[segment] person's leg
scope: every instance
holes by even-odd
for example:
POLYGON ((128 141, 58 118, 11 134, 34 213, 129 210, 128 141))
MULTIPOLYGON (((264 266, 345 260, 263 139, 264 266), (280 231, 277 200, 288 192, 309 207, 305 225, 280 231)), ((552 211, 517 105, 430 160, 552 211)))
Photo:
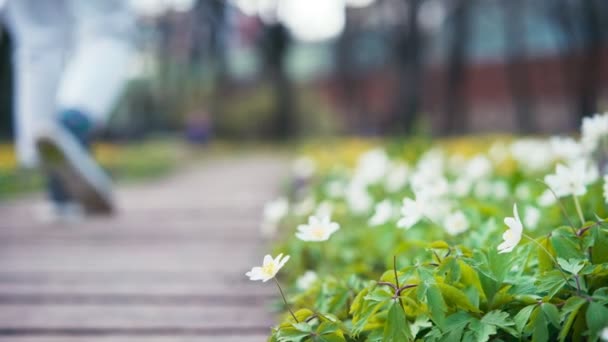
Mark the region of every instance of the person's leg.
MULTIPOLYGON (((70 18, 66 18, 66 10, 64 0, 53 0, 40 2, 36 0, 9 0, 6 6, 4 15, 13 38, 15 46, 13 55, 15 78, 15 123, 17 155, 22 166, 27 167, 35 167, 38 163, 38 155, 35 145, 35 138, 38 127, 54 119, 57 110, 56 101, 57 90, 70 40, 69 32, 70 18)), ((59 207, 69 202, 70 198, 56 176, 51 174, 48 178, 49 195, 51 200, 59 207)))
POLYGON ((69 0, 70 8, 74 17, 76 30, 74 54, 66 66, 65 73, 60 82, 57 100, 59 107, 62 116, 73 117, 75 112, 79 112, 83 116, 88 118, 96 125, 103 125, 122 91, 128 77, 128 69, 134 50, 132 43, 135 25, 134 18, 127 1, 119 0, 69 0))
POLYGON ((41 131, 37 143, 46 169, 56 173, 72 197, 80 202, 88 213, 102 213, 112 211, 111 184, 109 179, 87 150, 93 128, 104 123, 122 89, 127 78, 127 70, 132 52, 131 37, 134 23, 125 1, 116 0, 68 0, 66 3, 75 22, 75 45, 60 82, 57 97, 58 108, 57 121, 60 125, 52 125, 41 131))

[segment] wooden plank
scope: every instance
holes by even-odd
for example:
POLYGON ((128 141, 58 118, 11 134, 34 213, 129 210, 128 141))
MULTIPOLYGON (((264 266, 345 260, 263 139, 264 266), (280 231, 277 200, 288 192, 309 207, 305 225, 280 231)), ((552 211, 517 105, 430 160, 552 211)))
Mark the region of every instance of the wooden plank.
POLYGON ((46 331, 44 336, 30 336, 33 334, 14 335, 7 337, 0 336, 0 342, 115 342, 119 341, 130 342, 263 342, 267 341, 268 333, 264 334, 233 334, 204 336, 200 335, 189 336, 183 332, 180 334, 168 332, 165 336, 153 336, 149 334, 123 334, 111 333, 91 335, 89 334, 78 335, 71 331, 72 335, 64 333, 52 331, 54 334, 49 335, 50 331, 46 331))
POLYGON ((243 274, 265 254, 264 241, 258 235, 263 203, 273 198, 284 166, 275 159, 257 156, 222 160, 202 167, 197 166, 168 178, 152 183, 123 187, 117 192, 120 210, 117 216, 89 220, 73 225, 40 223, 35 216, 35 206, 42 204, 41 198, 26 198, 8 203, 0 203, 0 341, 64 342, 79 341, 265 341, 274 320, 268 307, 276 298, 275 289, 267 284, 249 282, 243 274))
POLYGON ((32 330, 36 329, 95 330, 162 329, 199 329, 203 335, 205 329, 210 331, 217 330, 229 331, 248 330, 255 331, 269 329, 273 323, 272 317, 268 315, 268 308, 264 306, 244 306, 236 308, 220 306, 150 305, 80 305, 76 306, 68 305, 52 305, 2 304, 0 308, 0 336, 6 329, 32 330))

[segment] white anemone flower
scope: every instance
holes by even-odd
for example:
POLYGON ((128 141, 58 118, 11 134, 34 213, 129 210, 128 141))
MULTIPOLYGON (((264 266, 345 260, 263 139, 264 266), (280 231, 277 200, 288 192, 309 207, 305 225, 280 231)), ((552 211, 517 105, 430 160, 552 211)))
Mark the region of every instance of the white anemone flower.
POLYGON ((308 270, 296 280, 296 286, 301 290, 306 290, 308 289, 317 281, 318 277, 316 273, 314 271, 308 270))
POLYGON ((285 264, 289 260, 290 256, 288 255, 283 257, 283 254, 279 254, 274 260, 271 255, 266 255, 263 260, 263 265, 260 267, 253 267, 246 275, 253 281, 261 280, 265 282, 275 277, 278 272, 285 264))
POLYGON ((390 200, 384 200, 375 205, 375 211, 373 215, 369 220, 369 225, 373 227, 385 224, 393 217, 393 205, 390 200))
POLYGON ((554 161, 554 157, 551 146, 546 140, 540 139, 521 139, 511 144, 510 148, 512 157, 517 161, 524 171, 532 173, 544 171, 550 167, 554 161))
POLYGON ((332 203, 328 201, 322 201, 317 207, 314 213, 314 216, 321 218, 326 217, 331 217, 333 213, 334 207, 332 203))
POLYGON ((539 206, 543 207, 547 207, 552 205, 556 203, 557 201, 556 197, 555 196, 551 190, 547 189, 538 197, 537 202, 539 206))
POLYGON ((499 253, 507 253, 512 251, 517 245, 521 240, 523 233, 523 225, 519 217, 516 203, 513 207, 513 217, 505 217, 504 222, 509 228, 504 232, 502 237, 504 241, 497 247, 499 253))
POLYGON ((368 184, 375 183, 381 180, 385 176, 390 164, 390 159, 384 150, 380 148, 377 148, 366 152, 359 157, 358 163, 355 172, 355 178, 361 179, 363 181, 368 184))
POLYGON ((353 180, 346 190, 345 199, 350 211, 357 215, 366 214, 370 211, 373 204, 373 199, 368 193, 366 185, 357 180, 353 180))
POLYGON ((583 118, 581 129, 581 141, 583 145, 588 152, 593 152, 597 147, 601 139, 608 135, 608 112, 601 114, 596 114, 591 117, 587 117, 583 118))
POLYGON ((608 341, 608 327, 606 327, 602 329, 600 333, 600 339, 603 341, 608 341))
POLYGON ((288 213, 289 205, 287 199, 283 197, 281 197, 265 204, 263 214, 264 212, 264 221, 271 222, 277 222, 281 220, 288 213))
POLYGON ((424 218, 426 209, 425 207, 426 203, 422 198, 418 197, 416 200, 409 198, 404 198, 403 203, 401 210, 402 217, 397 223, 397 227, 408 229, 410 228, 424 218))
POLYGON ((549 142, 551 146, 554 157, 559 160, 566 161, 570 161, 575 160, 583 156, 585 152, 582 145, 570 137, 563 137, 555 136, 550 139, 549 142))
POLYGON ((398 192, 404 188, 407 183, 410 170, 407 164, 403 163, 395 163, 390 166, 388 171, 384 182, 384 186, 387 192, 392 193, 398 192))
POLYGON ((604 181, 603 188, 603 196, 606 204, 607 203, 608 205, 608 175, 604 175, 603 180, 604 181))
POLYGON ((525 210, 524 211, 524 222, 526 227, 531 230, 535 230, 537 227, 540 220, 541 216, 540 210, 533 206, 526 206, 525 210))
POLYGON ((337 231, 340 227, 338 223, 332 222, 330 217, 326 216, 322 217, 310 216, 307 224, 303 224, 298 226, 297 230, 296 237, 304 241, 312 241, 317 242, 324 241, 328 240, 331 235, 337 231))
POLYGON ((267 203, 266 203, 264 207, 263 215, 263 219, 261 227, 261 231, 264 236, 272 236, 276 231, 278 225, 281 220, 286 216, 288 212, 289 206, 288 202, 286 198, 279 198, 275 200, 267 203))
POLYGON ((487 177, 491 174, 493 169, 491 161, 486 157, 482 155, 477 155, 468 161, 465 171, 465 176, 474 179, 478 179, 487 177))
POLYGON ((465 215, 461 211, 457 211, 445 217, 444 224, 444 228, 446 232, 450 235, 454 236, 462 233, 468 230, 470 225, 465 215))
POLYGON ((468 178, 464 177, 460 177, 450 184, 450 192, 457 197, 463 197, 467 196, 470 192, 473 185, 472 181, 468 178))
POLYGON ((547 175, 544 179, 548 186, 555 192, 558 197, 573 196, 581 196, 585 194, 587 190, 586 186, 596 180, 599 177, 597 169, 585 160, 584 159, 580 159, 567 166, 559 163, 556 167, 556 173, 547 175))

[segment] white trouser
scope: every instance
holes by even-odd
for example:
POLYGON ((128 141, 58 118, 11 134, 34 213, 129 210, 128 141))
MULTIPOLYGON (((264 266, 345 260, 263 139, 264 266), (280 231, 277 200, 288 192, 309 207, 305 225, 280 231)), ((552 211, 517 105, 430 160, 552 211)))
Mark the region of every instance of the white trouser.
POLYGON ((14 56, 15 84, 15 114, 18 158, 25 167, 37 165, 37 155, 34 141, 37 128, 51 120, 55 120, 57 113, 65 109, 75 109, 84 112, 97 124, 103 124, 120 94, 127 79, 127 69, 134 50, 131 43, 134 26, 134 19, 126 1, 120 0, 7 0, 4 10, 7 23, 15 44, 14 56))

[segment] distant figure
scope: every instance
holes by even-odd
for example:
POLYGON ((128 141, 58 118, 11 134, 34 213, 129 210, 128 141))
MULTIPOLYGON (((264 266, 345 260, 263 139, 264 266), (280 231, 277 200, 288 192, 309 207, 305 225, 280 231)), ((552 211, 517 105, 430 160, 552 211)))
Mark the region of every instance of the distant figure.
POLYGON ((6 0, 1 14, 14 40, 15 99, 16 145, 19 162, 26 167, 41 166, 47 176, 49 196, 53 204, 54 213, 61 217, 77 211, 93 214, 103 214, 112 212, 111 181, 91 155, 89 147, 93 130, 104 124, 127 79, 127 70, 133 51, 131 40, 134 29, 134 19, 126 1, 120 0, 6 0))

